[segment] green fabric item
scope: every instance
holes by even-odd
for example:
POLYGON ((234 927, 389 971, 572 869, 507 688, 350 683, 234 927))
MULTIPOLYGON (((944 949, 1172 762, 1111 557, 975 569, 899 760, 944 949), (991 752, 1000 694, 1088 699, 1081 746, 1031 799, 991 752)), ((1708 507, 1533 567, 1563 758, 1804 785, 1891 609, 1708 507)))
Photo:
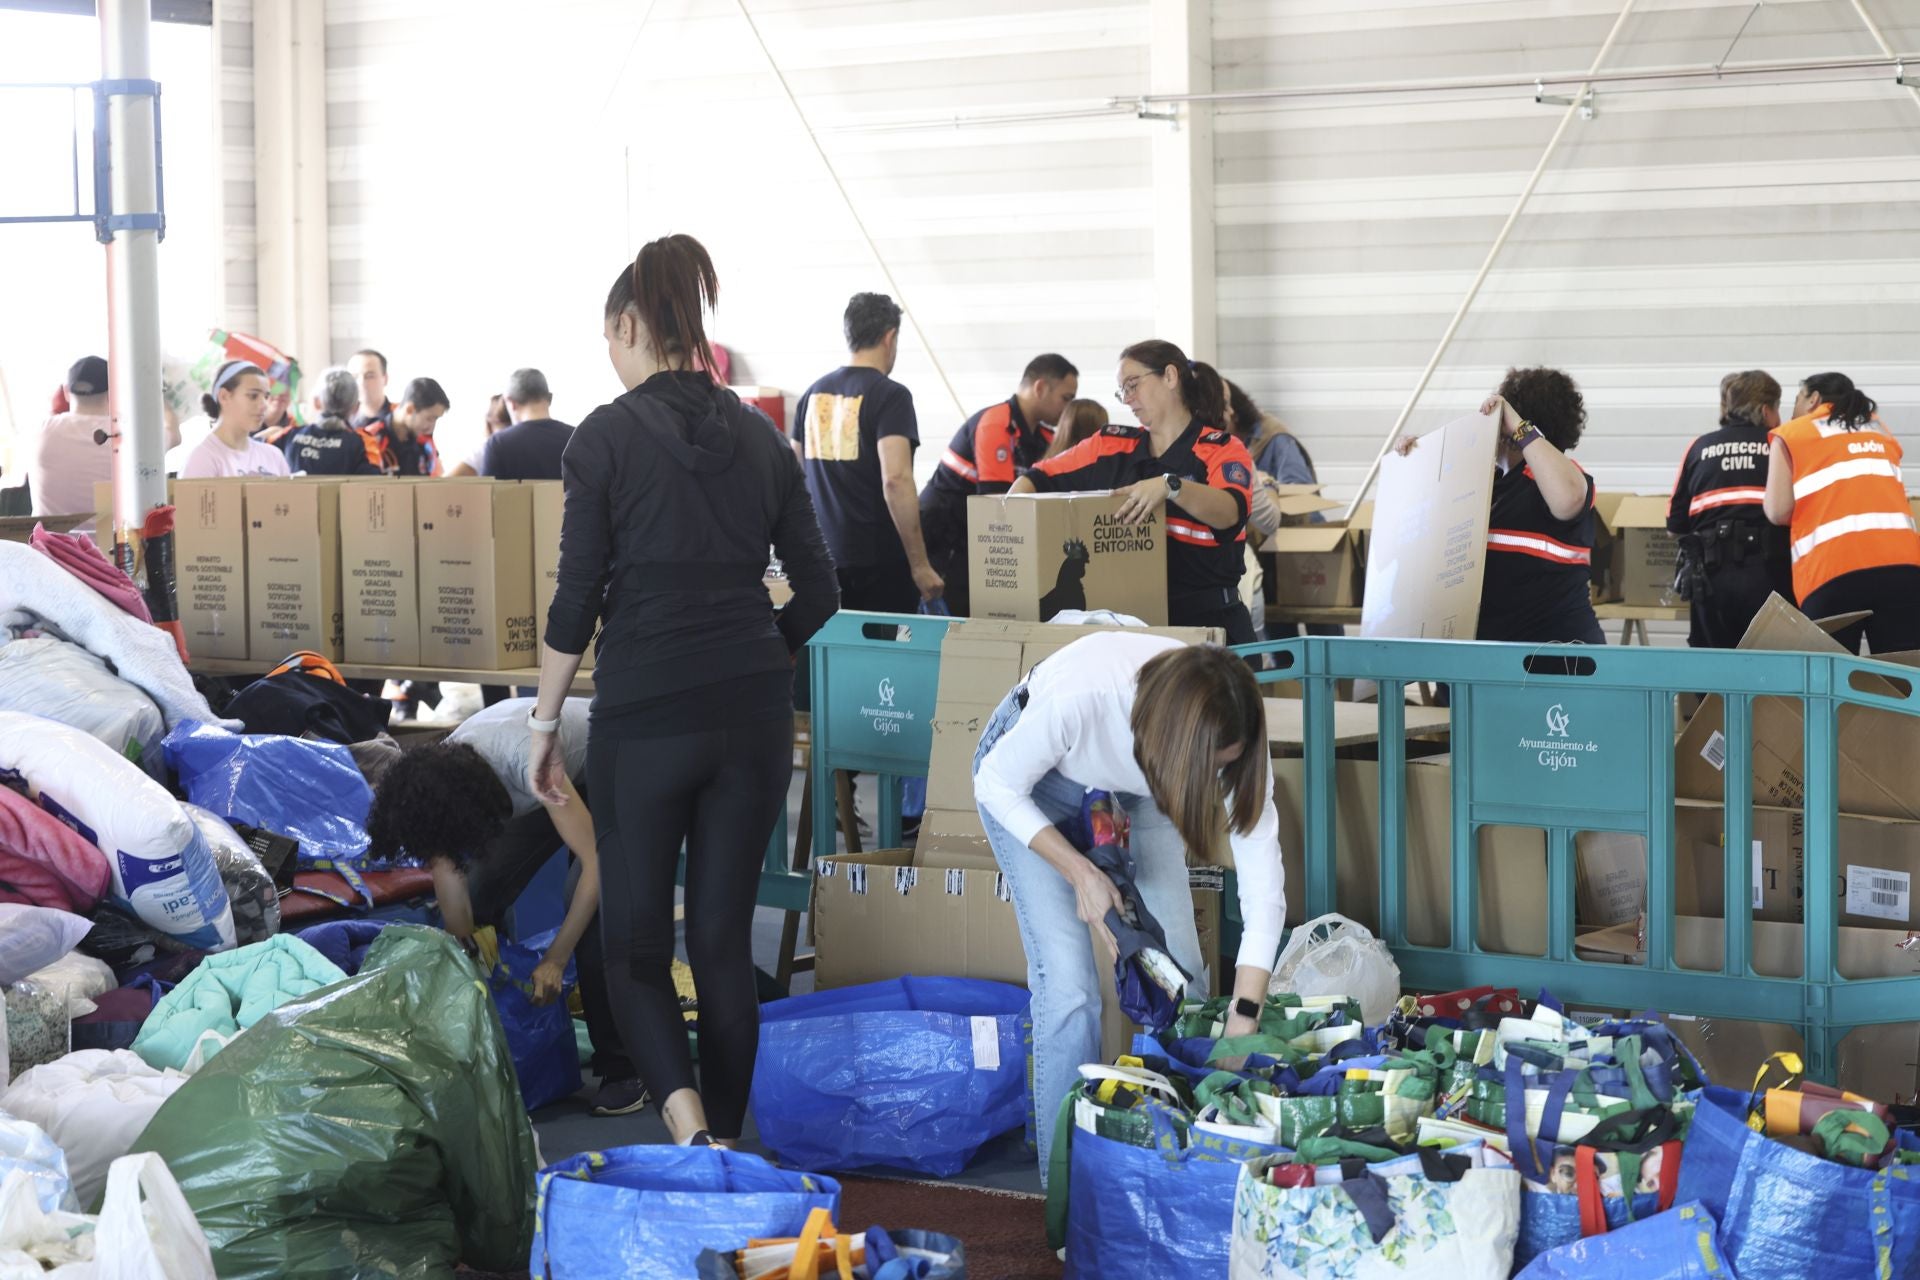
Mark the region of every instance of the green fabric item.
POLYGON ((1811 1136, 1817 1141, 1829 1159, 1857 1168, 1863 1168, 1887 1150, 1891 1136, 1887 1125, 1872 1113, 1849 1109, 1838 1109, 1825 1114, 1813 1127, 1811 1136))
POLYGON ((180 984, 159 1000, 132 1045, 133 1051, 156 1069, 184 1069, 201 1037, 211 1031, 224 1040, 233 1038, 282 1005, 346 978, 345 974, 310 945, 291 934, 281 934, 248 946, 207 956, 180 984))
POLYGON ((584 1020, 575 1017, 572 1021, 576 1051, 580 1064, 584 1067, 591 1063, 594 1051, 590 1034, 584 1020))
POLYGON ((360 973, 270 1013, 184 1084, 160 1109, 137 1145, 166 1159, 208 1239, 222 1280, 377 1276, 400 1280, 440 1280, 462 1261, 479 1270, 523 1269, 532 1241, 536 1153, 507 1044, 483 976, 451 936, 436 929, 395 924, 377 938, 360 973))

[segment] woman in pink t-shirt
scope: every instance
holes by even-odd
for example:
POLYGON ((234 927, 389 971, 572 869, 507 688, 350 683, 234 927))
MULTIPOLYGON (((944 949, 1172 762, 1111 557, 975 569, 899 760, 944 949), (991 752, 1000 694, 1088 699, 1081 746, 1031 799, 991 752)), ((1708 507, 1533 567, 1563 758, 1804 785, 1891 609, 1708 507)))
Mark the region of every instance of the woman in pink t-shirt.
POLYGON ((215 423, 209 435, 189 454, 179 473, 181 478, 264 477, 287 477, 290 472, 283 452, 250 436, 264 423, 268 401, 268 381, 263 371, 247 361, 232 361, 223 366, 216 377, 214 393, 202 396, 202 406, 215 423))

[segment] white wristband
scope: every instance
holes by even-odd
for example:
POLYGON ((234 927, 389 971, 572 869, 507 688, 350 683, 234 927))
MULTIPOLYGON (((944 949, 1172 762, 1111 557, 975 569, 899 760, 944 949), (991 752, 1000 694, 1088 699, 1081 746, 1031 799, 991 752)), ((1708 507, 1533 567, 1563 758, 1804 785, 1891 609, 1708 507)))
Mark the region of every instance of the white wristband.
POLYGON ((543 720, 530 712, 527 723, 532 732, 543 734, 553 734, 558 731, 561 721, 559 717, 543 720))

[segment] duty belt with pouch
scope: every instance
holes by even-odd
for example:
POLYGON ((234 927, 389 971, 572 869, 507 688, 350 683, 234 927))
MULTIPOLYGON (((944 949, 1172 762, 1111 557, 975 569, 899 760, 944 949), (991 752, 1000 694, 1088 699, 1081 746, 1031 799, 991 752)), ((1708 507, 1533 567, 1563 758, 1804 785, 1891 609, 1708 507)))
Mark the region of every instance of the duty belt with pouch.
POLYGON ((1711 577, 1716 571, 1766 558, 1777 551, 1784 552, 1785 531, 1771 524, 1760 525, 1748 520, 1728 518, 1678 537, 1679 549, 1674 586, 1676 593, 1689 600, 1710 598, 1712 591, 1711 577))

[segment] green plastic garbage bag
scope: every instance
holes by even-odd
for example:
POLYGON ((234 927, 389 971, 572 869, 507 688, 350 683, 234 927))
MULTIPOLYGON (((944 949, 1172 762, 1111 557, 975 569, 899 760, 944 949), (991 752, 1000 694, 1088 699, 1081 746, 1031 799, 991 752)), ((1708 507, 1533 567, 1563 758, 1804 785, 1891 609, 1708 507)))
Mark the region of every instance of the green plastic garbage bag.
POLYGON ((271 1012, 224 1049, 162 1106, 137 1146, 160 1154, 175 1174, 211 1245, 222 1280, 366 1276, 420 1280, 451 1275, 457 1261, 485 1270, 520 1269, 531 1248, 536 1152, 505 1039, 483 977, 450 935, 418 926, 392 926, 374 943, 361 973, 271 1012))

